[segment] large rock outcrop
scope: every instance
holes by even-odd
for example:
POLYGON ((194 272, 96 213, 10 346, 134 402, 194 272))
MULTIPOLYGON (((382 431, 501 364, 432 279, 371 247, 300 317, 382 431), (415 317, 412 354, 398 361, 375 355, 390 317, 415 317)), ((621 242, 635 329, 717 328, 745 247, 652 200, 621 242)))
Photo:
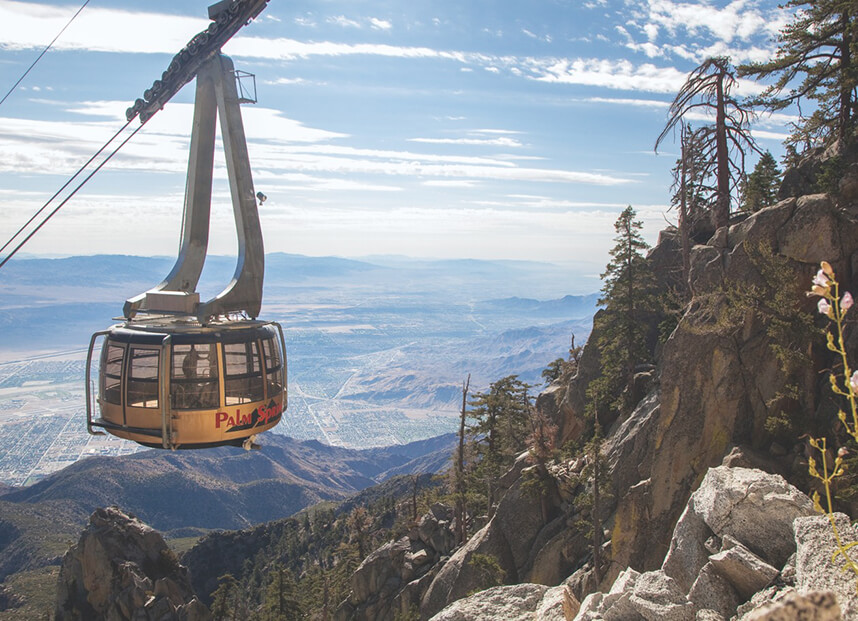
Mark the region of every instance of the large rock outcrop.
POLYGON ((563 605, 564 587, 550 588, 539 584, 524 583, 514 585, 493 587, 457 601, 431 618, 431 621, 472 621, 478 619, 502 619, 506 621, 566 621, 563 605))
POLYGON ((453 527, 453 512, 451 508, 440 503, 434 505, 428 514, 424 515, 405 537, 385 544, 366 557, 350 579, 351 592, 347 600, 340 605, 335 614, 335 621, 370 621, 393 618, 397 615, 408 615, 415 608, 419 607, 421 599, 456 543, 453 527))
MULTIPOLYGON (((700 618, 719 620, 842 619, 855 618, 858 612, 855 574, 842 571, 842 563, 832 563, 836 543, 827 517, 814 514, 811 500, 779 476, 756 470, 722 466, 709 470, 698 489, 691 497, 674 531, 668 555, 659 569, 642 573, 630 568, 623 570, 607 593, 591 593, 581 604, 574 621, 588 621, 597 619, 634 621, 670 619, 693 621, 700 618)), ((858 534, 844 515, 837 517, 841 535, 848 542, 858 540, 858 534)))
MULTIPOLYGON (((803 294, 821 259, 829 260, 848 289, 858 266, 858 210, 842 207, 829 195, 810 195, 785 200, 717 233, 724 245, 699 245, 692 250, 691 286, 694 294, 675 330, 659 352, 658 379, 648 397, 624 420, 618 421, 608 435, 605 451, 610 463, 617 502, 611 537, 613 573, 626 566, 648 571, 659 567, 668 549, 671 532, 690 495, 710 467, 718 465, 731 446, 743 445, 766 456, 780 455, 773 469, 789 470, 790 464, 801 458, 802 444, 796 437, 788 446, 779 446, 766 430, 767 419, 782 412, 817 413, 827 387, 817 381, 824 357, 816 356, 815 364, 798 365, 787 374, 772 347, 780 344, 770 329, 770 318, 753 309, 767 300, 752 300, 744 310, 737 305, 735 292, 771 295, 771 287, 791 288, 797 304, 806 304, 803 294), (763 275, 766 247, 778 258, 777 284, 763 275), (798 398, 791 401, 778 398, 792 386, 798 398)), ((574 379, 567 393, 579 392, 574 379)), ((565 423, 564 430, 576 425, 565 423)))
POLYGON ((532 485, 534 477, 538 476, 534 467, 522 467, 528 462, 526 453, 520 458, 512 472, 520 472, 519 476, 503 496, 491 520, 456 551, 438 572, 422 599, 420 610, 422 619, 431 617, 447 605, 475 591, 492 586, 490 579, 476 561, 480 556, 492 558, 502 572, 505 585, 521 581, 534 582, 540 579, 546 584, 556 584, 566 576, 572 568, 562 557, 571 533, 567 527, 567 517, 560 511, 561 497, 557 494, 547 493, 541 498, 538 486, 532 485))
MULTIPOLYGON (((730 618, 745 621, 783 621, 800 618, 837 621, 858 616, 857 576, 831 561, 835 548, 832 530, 827 517, 814 514, 811 500, 779 476, 753 469, 722 466, 709 470, 698 489, 691 497, 673 533, 667 558, 659 569, 642 573, 630 568, 624 569, 606 592, 592 592, 580 603, 573 593, 574 575, 556 587, 528 583, 490 588, 454 602, 432 617, 431 621, 522 619, 542 621, 725 621, 730 618)), ((858 541, 858 534, 843 515, 836 517, 844 541, 858 541)))
POLYGON ((211 621, 209 610, 195 597, 187 572, 158 532, 115 507, 97 510, 91 515, 89 526, 85 529, 76 545, 71 547, 64 557, 58 580, 58 591, 55 612, 57 621, 211 621))

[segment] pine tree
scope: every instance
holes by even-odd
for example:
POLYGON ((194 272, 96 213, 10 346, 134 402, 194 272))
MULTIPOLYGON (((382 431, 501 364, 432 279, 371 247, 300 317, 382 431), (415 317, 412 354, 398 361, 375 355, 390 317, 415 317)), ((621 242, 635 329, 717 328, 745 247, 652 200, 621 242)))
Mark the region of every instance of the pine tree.
POLYGON ((809 146, 847 137, 853 128, 856 98, 855 90, 858 83, 858 72, 852 58, 853 49, 856 44, 856 18, 858 7, 854 2, 838 0, 817 0, 807 1, 791 0, 782 7, 794 11, 794 18, 780 31, 776 56, 767 62, 750 63, 739 67, 738 74, 763 79, 774 75, 778 78, 757 98, 757 102, 774 111, 808 100, 815 102, 817 108, 810 116, 802 119, 790 140, 791 144, 809 146))
POLYGON ((564 358, 561 357, 551 361, 545 369, 541 373, 541 375, 544 379, 546 383, 550 384, 559 378, 562 374, 563 366, 566 362, 564 358))
POLYGON ((220 620, 238 621, 239 617, 240 599, 240 592, 239 583, 233 575, 229 574, 225 574, 218 578, 218 587, 212 594, 212 599, 211 612, 214 619, 220 620))
POLYGON ((269 582, 266 591, 264 608, 266 613, 265 621, 294 621, 303 618, 304 612, 299 600, 297 583, 291 571, 276 564, 269 576, 269 582))
POLYGON ((606 507, 611 506, 612 497, 611 490, 611 480, 607 458, 602 453, 604 438, 598 421, 596 421, 592 439, 582 449, 586 464, 578 476, 578 481, 585 490, 572 501, 581 518, 573 525, 581 532, 590 539, 590 546, 593 557, 593 569, 596 584, 600 581, 605 563, 601 556, 603 541, 603 520, 606 507))
POLYGON ((599 334, 597 342, 601 359, 601 376, 591 382, 587 392, 590 414, 599 415, 612 411, 616 413, 626 408, 620 396, 633 379, 635 366, 649 360, 650 356, 646 341, 648 325, 643 321, 645 313, 655 310, 656 306, 654 276, 643 253, 649 248, 641 236, 642 223, 635 219, 636 212, 630 205, 620 215, 615 224, 616 235, 614 247, 610 251, 611 258, 602 277, 604 283, 599 304, 605 307, 603 312, 597 315, 596 324, 599 334))
POLYGON ((531 461, 535 464, 534 474, 538 480, 532 482, 538 493, 543 522, 547 524, 550 520, 552 501, 556 494, 555 482, 548 469, 548 464, 555 456, 558 427, 543 411, 534 405, 529 408, 530 433, 526 439, 526 445, 529 452, 531 461))
POLYGON ((524 450, 526 438, 529 432, 529 420, 528 415, 530 403, 527 393, 529 386, 521 381, 514 374, 501 379, 491 384, 488 392, 476 394, 471 403, 470 417, 474 422, 469 427, 468 431, 477 452, 478 462, 473 475, 486 485, 487 505, 490 514, 495 500, 494 496, 495 482, 512 462, 517 454, 524 450))
POLYGON ((667 123, 656 141, 656 148, 678 124, 683 123, 685 115, 692 111, 708 113, 714 116, 714 123, 700 128, 704 159, 715 173, 714 213, 715 227, 720 228, 728 224, 732 193, 743 176, 745 155, 748 150, 759 151, 749 129, 751 111, 730 93, 737 83, 729 58, 723 57, 714 57, 706 60, 690 74, 670 106, 667 123))
MULTIPOLYGON (((575 346, 575 336, 573 333, 567 359, 559 358, 551 362, 541 373, 542 377, 545 378, 548 384, 558 379, 566 380, 576 375, 577 373, 583 346, 575 346)), ((560 397, 561 393, 557 393, 556 397, 560 397)))
POLYGON ((770 152, 766 151, 756 165, 753 171, 748 177, 743 188, 741 210, 752 213, 776 203, 781 179, 781 173, 774 158, 770 152))
POLYGON ((372 523, 372 518, 364 507, 360 506, 356 506, 351 512, 347 519, 347 524, 352 536, 352 540, 357 543, 359 556, 362 560, 368 552, 367 547, 367 541, 368 531, 372 523))

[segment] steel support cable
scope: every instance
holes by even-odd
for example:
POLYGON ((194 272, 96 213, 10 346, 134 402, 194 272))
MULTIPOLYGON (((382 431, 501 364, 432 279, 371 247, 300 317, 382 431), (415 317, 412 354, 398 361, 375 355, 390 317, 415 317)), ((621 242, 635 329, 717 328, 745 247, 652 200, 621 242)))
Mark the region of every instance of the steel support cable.
POLYGON ((128 136, 85 178, 76 186, 74 190, 41 221, 38 226, 23 239, 0 263, 0 269, 4 266, 60 209, 122 148, 146 123, 142 123, 128 136))
POLYGON ((86 7, 90 0, 86 0, 83 4, 60 31, 48 45, 39 55, 18 80, 0 100, 0 105, 2 105, 9 96, 24 79, 39 61, 58 39, 68 27, 82 11, 86 7))
POLYGON ((0 253, 2 253, 59 195, 64 190, 117 138, 128 126, 132 121, 128 121, 85 163, 69 178, 45 204, 30 217, 28 221, 19 228, 0 248, 0 253))

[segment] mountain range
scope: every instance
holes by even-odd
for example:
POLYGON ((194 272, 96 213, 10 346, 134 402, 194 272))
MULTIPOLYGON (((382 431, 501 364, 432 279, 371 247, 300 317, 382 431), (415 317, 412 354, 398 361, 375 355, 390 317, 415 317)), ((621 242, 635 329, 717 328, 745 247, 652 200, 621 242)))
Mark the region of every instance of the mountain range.
POLYGON ((269 434, 262 436, 263 450, 250 452, 230 447, 201 451, 164 452, 156 449, 119 457, 91 457, 80 461, 29 487, 7 489, 0 499, 0 581, 14 573, 56 563, 80 531, 90 513, 97 507, 118 505, 169 536, 197 536, 211 530, 242 528, 288 516, 323 500, 339 501, 402 472, 436 472, 446 467, 454 442, 453 434, 400 446, 362 450, 333 447, 314 441, 299 442, 284 436, 269 434))

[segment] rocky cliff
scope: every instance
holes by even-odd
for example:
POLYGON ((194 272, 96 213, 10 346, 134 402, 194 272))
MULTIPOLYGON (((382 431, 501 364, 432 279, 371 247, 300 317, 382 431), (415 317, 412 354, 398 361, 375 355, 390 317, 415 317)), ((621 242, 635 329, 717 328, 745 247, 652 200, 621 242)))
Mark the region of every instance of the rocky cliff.
POLYGON ((155 530, 117 508, 97 509, 90 517, 90 523, 76 544, 64 556, 59 576, 55 617, 57 621, 141 620, 166 621, 210 621, 211 616, 208 610, 196 597, 191 587, 187 569, 179 563, 175 555, 155 530))
MULTIPOLYGON (((618 576, 641 571, 643 590, 651 572, 661 571, 672 545, 672 534, 691 497, 711 468, 722 464, 753 466, 806 485, 805 444, 801 434, 827 432, 833 414, 824 371, 830 363, 823 341, 811 340, 813 303, 803 296, 821 260, 831 262, 845 290, 852 289, 858 274, 858 153, 835 146, 787 175, 781 202, 751 215, 739 217, 718 231, 700 231, 692 250, 687 301, 670 336, 661 344, 653 344, 654 368, 641 369, 631 390, 635 406, 623 417, 600 421, 608 428, 602 450, 609 467, 611 492, 605 496, 603 565, 595 572, 589 543, 574 525, 580 518, 573 501, 582 490, 579 476, 587 461, 585 456, 559 463, 551 470, 557 492, 549 498, 547 512, 524 490, 528 469, 522 460, 509 476, 512 480, 491 521, 431 572, 435 577, 420 586, 420 618, 427 619, 473 592, 491 586, 472 561, 475 555, 489 555, 498 561, 506 584, 531 583, 551 587, 564 582, 577 602, 594 592, 608 591, 618 576), (832 157, 844 173, 838 186, 817 194, 816 175, 832 157)), ((561 442, 579 440, 587 427, 584 412, 586 388, 600 373, 596 331, 581 355, 577 376, 548 388, 538 399, 538 406, 558 424, 561 442)), ((664 231, 648 258, 663 286, 681 284, 681 258, 676 231, 664 231)), ((677 600, 688 610, 703 610, 689 593, 700 575, 684 577, 676 588, 677 600)), ((711 554, 739 555, 722 540, 715 548, 696 551, 705 566, 711 554)), ((761 558, 781 573, 787 558, 781 553, 761 558)), ((731 586, 737 594, 733 610, 752 595, 748 588, 731 586)), ((777 535, 785 547, 795 546, 791 531, 777 535)), ((543 595, 521 592, 515 595, 539 604, 543 595)), ((369 619, 356 610, 351 619, 369 619)), ((758 554, 753 541, 745 546, 758 554)), ((705 580, 716 581, 707 569, 705 580)), ((437 618, 490 618, 451 616, 437 618)), ((850 339, 849 350, 858 349, 850 339)))

